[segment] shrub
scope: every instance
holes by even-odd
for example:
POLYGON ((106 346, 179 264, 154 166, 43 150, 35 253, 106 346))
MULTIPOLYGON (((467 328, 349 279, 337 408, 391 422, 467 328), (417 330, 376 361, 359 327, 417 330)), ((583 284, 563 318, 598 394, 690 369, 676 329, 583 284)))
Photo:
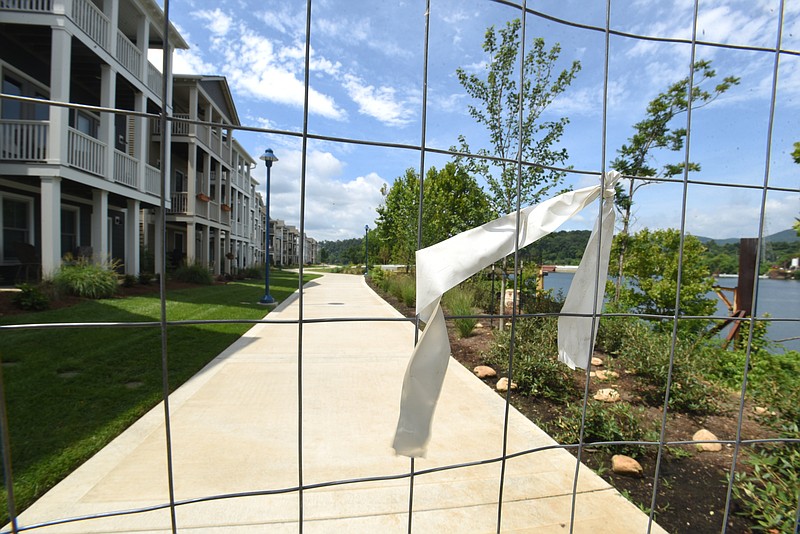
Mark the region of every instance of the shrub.
MULTIPOLYGON (((513 376, 519 387, 518 391, 523 394, 561 401, 565 401, 576 397, 577 393, 571 370, 565 365, 557 360, 557 318, 538 317, 536 318, 518 319, 515 328, 515 351, 513 376)), ((508 358, 510 338, 510 330, 496 332, 496 341, 490 352, 490 359, 497 365, 505 364, 508 358)))
MULTIPOLYGON (((474 315, 475 310, 473 303, 474 293, 469 289, 460 287, 456 287, 448 291, 443 298, 443 304, 447 308, 451 315, 462 316, 474 315)), ((476 317, 453 319, 461 338, 469 337, 478 321, 476 317)))
POLYGON ((55 284, 62 290, 70 294, 86 298, 96 299, 112 297, 116 292, 118 285, 118 275, 115 270, 115 263, 94 263, 85 257, 72 261, 68 257, 65 262, 54 278, 55 284))
POLYGON ((259 279, 265 277, 265 268, 262 264, 262 266, 252 266, 241 270, 240 273, 247 279, 259 279))
POLYGON ((38 287, 27 284, 21 284, 17 286, 21 291, 11 298, 14 305, 21 309, 29 311, 41 311, 49 308, 50 300, 38 287))
POLYGON ((206 268, 198 264, 186 265, 184 264, 175 269, 173 273, 173 278, 178 281, 188 283, 205 285, 209 285, 213 283, 213 278, 211 272, 206 268))
MULTIPOLYGON (((643 408, 635 408, 624 402, 619 402, 611 404, 591 401, 587 404, 583 441, 589 443, 615 441, 645 441, 647 437, 647 431, 639 422, 642 418, 643 408)), ((554 421, 543 425, 547 431, 560 443, 565 444, 579 443, 582 411, 580 404, 570 404, 561 416, 554 421)), ((616 453, 638 456, 644 453, 645 445, 629 444, 603 446, 616 453)))
MULTIPOLYGON (((749 516, 758 524, 757 530, 768 532, 796 532, 796 524, 797 504, 800 499, 800 444, 795 443, 757 445, 750 451, 745 453, 744 463, 750 467, 752 471, 738 471, 735 477, 734 494, 742 508, 742 514, 749 516)), ((785 428, 782 435, 786 438, 800 438, 797 424, 785 428)))
POLYGON ((137 284, 137 278, 135 275, 127 274, 122 278, 122 283, 123 287, 127 288, 131 288, 137 284))
POLYGON ((400 300, 407 306, 413 307, 415 304, 415 281, 412 276, 404 274, 394 274, 386 278, 387 281, 385 291, 391 294, 400 300))
POLYGON ((141 272, 138 277, 138 280, 139 284, 144 285, 149 285, 152 281, 154 277, 152 273, 146 272, 141 272))
MULTIPOLYGON (((644 321, 634 319, 621 322, 620 335, 624 336, 620 343, 619 354, 626 367, 635 370, 638 375, 646 379, 652 387, 644 393, 644 398, 651 404, 657 406, 664 402, 670 363, 671 334, 651 330, 644 321)), ((672 372, 672 387, 669 400, 669 407, 674 410, 693 413, 713 413, 716 409, 707 383, 701 381, 699 362, 703 359, 702 348, 695 346, 684 340, 676 339, 672 372)))

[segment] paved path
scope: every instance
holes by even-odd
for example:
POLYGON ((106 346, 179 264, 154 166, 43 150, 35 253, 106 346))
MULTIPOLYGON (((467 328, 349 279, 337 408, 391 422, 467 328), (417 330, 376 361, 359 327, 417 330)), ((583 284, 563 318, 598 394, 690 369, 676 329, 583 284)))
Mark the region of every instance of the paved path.
MULTIPOLYGON (((296 487, 298 483, 298 325, 256 325, 170 397, 175 498, 179 501, 225 494, 296 487)), ((303 325, 302 483, 308 485, 331 481, 408 473, 410 460, 395 455, 391 443, 397 418, 402 379, 414 340, 414 328, 409 322, 319 322, 303 325)), ((62 518, 158 505, 168 502, 163 407, 159 405, 20 516, 20 526, 62 518)), ((493 458, 501 454, 504 401, 454 360, 450 361, 426 459, 416 460, 416 470, 493 458)), ((567 452, 556 448, 507 461, 502 511, 502 532, 568 533, 575 459, 567 452)), ((415 477, 413 533, 496 532, 500 471, 498 462, 415 477)), ((302 499, 303 533, 405 533, 408 527, 409 481, 402 478, 304 490, 302 499)), ((178 506, 176 514, 179 533, 298 533, 299 493, 289 493, 218 500, 178 506)), ((647 517, 589 469, 581 468, 573 532, 598 534, 647 532, 647 517)), ((304 318, 363 317, 401 317, 397 312, 368 288, 360 276, 326 275, 305 286, 304 318)), ((60 525, 34 531, 66 533, 113 532, 159 533, 171 530, 169 509, 60 525)), ((509 423, 509 453, 555 443, 543 432, 512 408, 509 423)), ((298 319, 299 305, 295 295, 270 314, 270 319, 298 319)), ((656 524, 651 532, 664 532, 656 524)))

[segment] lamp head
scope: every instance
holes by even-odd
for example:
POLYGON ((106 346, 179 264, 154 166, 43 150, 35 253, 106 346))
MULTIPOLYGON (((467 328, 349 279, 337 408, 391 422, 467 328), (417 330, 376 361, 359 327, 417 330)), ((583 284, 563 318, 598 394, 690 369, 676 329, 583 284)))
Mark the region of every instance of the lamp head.
POLYGON ((268 168, 272 166, 272 163, 278 161, 278 158, 274 154, 273 150, 271 148, 267 148, 262 156, 259 157, 259 159, 263 160, 268 168))

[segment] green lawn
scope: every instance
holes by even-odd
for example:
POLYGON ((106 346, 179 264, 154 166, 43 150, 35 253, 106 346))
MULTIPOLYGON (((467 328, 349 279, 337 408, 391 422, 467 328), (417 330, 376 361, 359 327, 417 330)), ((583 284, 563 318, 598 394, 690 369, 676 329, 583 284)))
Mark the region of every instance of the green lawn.
MULTIPOLYGON (((161 400, 161 332, 159 327, 94 328, 4 330, 0 334, 0 345, 9 421, 15 498, 18 510, 24 509, 161 400)), ((202 286, 167 293, 167 320, 260 319, 269 309, 256 303, 264 293, 263 282, 251 280, 220 285, 202 286)), ((169 383, 172 390, 182 384, 250 328, 251 324, 170 325, 167 334, 169 383)), ((160 302, 158 293, 145 296, 88 301, 69 308, 8 317, 1 324, 92 322, 135 322, 160 320, 160 302)), ((298 274, 286 272, 272 272, 270 288, 272 296, 281 302, 298 289, 298 274)), ((0 525, 8 522, 7 495, 3 488, 0 515, 0 525)), ((306 281, 317 277, 306 274, 306 281)))

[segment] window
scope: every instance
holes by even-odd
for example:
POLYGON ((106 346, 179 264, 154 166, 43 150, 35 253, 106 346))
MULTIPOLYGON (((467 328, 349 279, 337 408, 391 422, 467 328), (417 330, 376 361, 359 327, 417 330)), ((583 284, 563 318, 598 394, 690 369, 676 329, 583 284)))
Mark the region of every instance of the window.
POLYGON ((6 261, 18 259, 15 249, 15 243, 25 243, 32 244, 33 211, 32 200, 28 199, 11 197, 3 197, 2 202, 2 219, 3 223, 2 240, 2 260, 6 261))
MULTIPOLYGON (((49 120, 49 112, 47 104, 32 104, 9 100, 4 99, 1 104, 3 109, 0 115, 3 119, 12 120, 49 120)), ((30 83, 6 74, 3 78, 2 91, 4 93, 17 96, 29 96, 41 99, 47 99, 47 95, 43 92, 38 90, 30 83)))
POLYGON ((69 125, 73 128, 93 138, 97 138, 99 126, 99 119, 94 115, 84 111, 72 109, 70 113, 69 125))

